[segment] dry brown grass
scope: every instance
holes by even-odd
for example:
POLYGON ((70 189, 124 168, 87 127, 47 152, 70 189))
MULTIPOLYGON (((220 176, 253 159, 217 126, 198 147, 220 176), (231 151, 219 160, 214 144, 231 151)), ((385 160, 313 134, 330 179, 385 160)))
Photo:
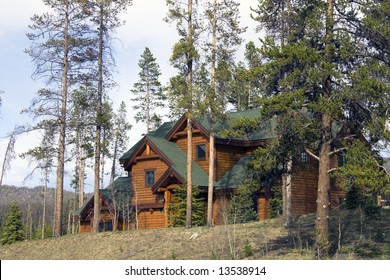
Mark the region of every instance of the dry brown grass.
MULTIPOLYGON (((41 240, 28 241, 15 243, 10 245, 0 246, 0 259, 53 260, 96 260, 157 259, 161 260, 174 259, 190 259, 194 260, 211 259, 312 259, 314 255, 313 247, 314 215, 300 217, 295 222, 294 228, 290 230, 285 229, 281 219, 276 219, 245 224, 216 226, 212 228, 203 227, 190 229, 180 228, 175 228, 121 232, 114 232, 94 234, 79 234, 41 240), (198 233, 198 238, 190 240, 191 234, 198 233)), ((365 221, 365 232, 362 239, 361 233, 356 233, 360 240, 344 238, 340 250, 333 249, 331 259, 390 259, 389 239, 390 235, 390 214, 386 212, 385 218, 371 225, 369 221, 365 221), (375 241, 373 237, 377 232, 384 235, 384 240, 375 241), (367 234, 372 231, 372 235, 367 234)), ((342 235, 351 234, 352 228, 359 229, 359 215, 356 216, 355 228, 348 224, 353 220, 350 216, 344 218, 342 235)), ((337 232, 338 224, 336 218, 331 222, 332 234, 331 232, 332 244, 337 244, 337 232)))

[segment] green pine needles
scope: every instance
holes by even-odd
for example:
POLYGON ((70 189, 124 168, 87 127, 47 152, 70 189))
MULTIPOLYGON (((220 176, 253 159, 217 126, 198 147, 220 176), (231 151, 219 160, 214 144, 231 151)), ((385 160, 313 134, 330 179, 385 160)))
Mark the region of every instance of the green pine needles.
POLYGON ((22 241, 25 240, 24 229, 22 220, 23 216, 22 212, 17 205, 15 201, 12 204, 9 212, 5 214, 5 222, 3 226, 1 237, 1 242, 3 245, 7 244, 11 244, 18 241, 22 241))
MULTIPOLYGON (((170 226, 175 227, 180 227, 185 226, 186 216, 186 204, 187 190, 186 185, 180 185, 179 188, 175 189, 173 193, 174 198, 172 203, 168 207, 169 214, 170 226)), ((206 205, 204 197, 201 197, 200 188, 194 186, 192 189, 192 226, 205 226, 205 209, 206 205)))

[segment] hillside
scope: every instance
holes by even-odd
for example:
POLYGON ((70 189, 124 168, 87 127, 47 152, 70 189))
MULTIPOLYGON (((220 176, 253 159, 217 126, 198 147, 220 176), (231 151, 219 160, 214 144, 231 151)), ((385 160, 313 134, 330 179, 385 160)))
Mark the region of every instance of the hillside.
MULTIPOLYGON (((219 226, 208 228, 195 228, 191 229, 177 228, 123 232, 114 232, 94 234, 80 234, 42 240, 26 241, 0 247, 0 259, 65 259, 69 260, 106 259, 110 260, 129 259, 290 259, 312 259, 315 254, 312 247, 315 215, 306 215, 295 220, 293 229, 289 231, 282 226, 282 219, 276 219, 239 225, 219 226), (199 236, 189 239, 195 232, 199 236)), ((389 209, 383 209, 377 220, 367 216, 358 210, 352 211, 342 211, 333 213, 331 221, 331 237, 333 245, 331 259, 390 259, 390 213, 389 209), (336 249, 340 243, 340 250, 336 249)))
MULTIPOLYGON (((43 210, 43 186, 38 186, 33 188, 27 187, 20 187, 3 185, 0 189, 0 227, 3 222, 4 214, 8 212, 11 204, 15 201, 24 215, 24 221, 26 224, 28 212, 30 213, 33 223, 33 229, 37 229, 39 225, 43 210)), ((53 220, 54 212, 55 188, 48 188, 46 196, 46 222, 51 225, 53 220)), ((64 190, 64 211, 67 213, 73 210, 74 192, 64 190)), ((92 194, 86 194, 85 197, 89 198, 92 194)))

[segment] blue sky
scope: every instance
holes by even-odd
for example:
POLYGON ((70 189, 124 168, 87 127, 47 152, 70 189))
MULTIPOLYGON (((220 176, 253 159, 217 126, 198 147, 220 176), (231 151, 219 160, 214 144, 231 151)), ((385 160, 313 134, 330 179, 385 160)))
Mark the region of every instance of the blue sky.
MULTIPOLYGON (((0 90, 5 91, 2 95, 2 105, 0 109, 0 160, 2 164, 7 142, 6 135, 17 125, 28 123, 32 121, 30 116, 20 114, 21 110, 28 107, 36 91, 45 85, 40 81, 35 81, 30 77, 34 70, 34 66, 29 56, 23 51, 31 45, 25 34, 29 31, 30 17, 36 14, 40 14, 47 9, 41 0, 22 0, 10 1, 0 0, 0 90)), ((131 139, 129 144, 129 148, 140 139, 144 131, 143 126, 137 125, 132 118, 130 96, 130 90, 132 86, 138 79, 138 61, 145 47, 149 47, 159 63, 162 72, 161 81, 164 85, 175 72, 169 62, 172 47, 177 39, 177 35, 174 24, 170 25, 163 21, 167 11, 165 0, 134 0, 132 5, 122 17, 127 23, 117 30, 117 36, 120 40, 116 41, 115 45, 117 68, 114 78, 119 86, 110 92, 110 97, 114 102, 114 106, 118 106, 121 101, 125 101, 129 112, 129 120, 134 126, 130 134, 131 139)), ((19 186, 23 185, 32 187, 40 184, 38 172, 32 179, 24 182, 25 175, 32 168, 28 162, 17 157, 12 163, 11 169, 5 176, 2 183, 19 186)), ((241 2, 241 13, 242 25, 248 27, 243 46, 250 40, 257 42, 259 36, 255 31, 256 24, 250 17, 250 6, 255 7, 258 0, 246 0, 241 2)), ((19 137, 15 146, 17 155, 39 144, 40 135, 36 133, 31 133, 19 137)), ((85 191, 92 191, 94 187, 90 183, 85 191)), ((71 174, 67 174, 65 186, 69 181, 71 174)), ((243 48, 241 48, 238 55, 243 54, 243 48)), ((55 182, 54 177, 51 182, 55 182)))

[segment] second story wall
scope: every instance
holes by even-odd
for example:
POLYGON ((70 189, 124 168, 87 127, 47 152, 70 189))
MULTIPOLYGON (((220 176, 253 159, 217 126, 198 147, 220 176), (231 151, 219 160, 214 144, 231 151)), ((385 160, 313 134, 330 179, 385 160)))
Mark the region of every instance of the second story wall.
POLYGON ((133 199, 134 202, 136 199, 138 204, 152 204, 157 202, 158 200, 157 196, 152 193, 152 185, 148 185, 146 181, 146 172, 154 172, 154 183, 165 173, 168 168, 167 164, 157 157, 153 158, 145 158, 138 161, 133 165, 132 170, 133 199))

